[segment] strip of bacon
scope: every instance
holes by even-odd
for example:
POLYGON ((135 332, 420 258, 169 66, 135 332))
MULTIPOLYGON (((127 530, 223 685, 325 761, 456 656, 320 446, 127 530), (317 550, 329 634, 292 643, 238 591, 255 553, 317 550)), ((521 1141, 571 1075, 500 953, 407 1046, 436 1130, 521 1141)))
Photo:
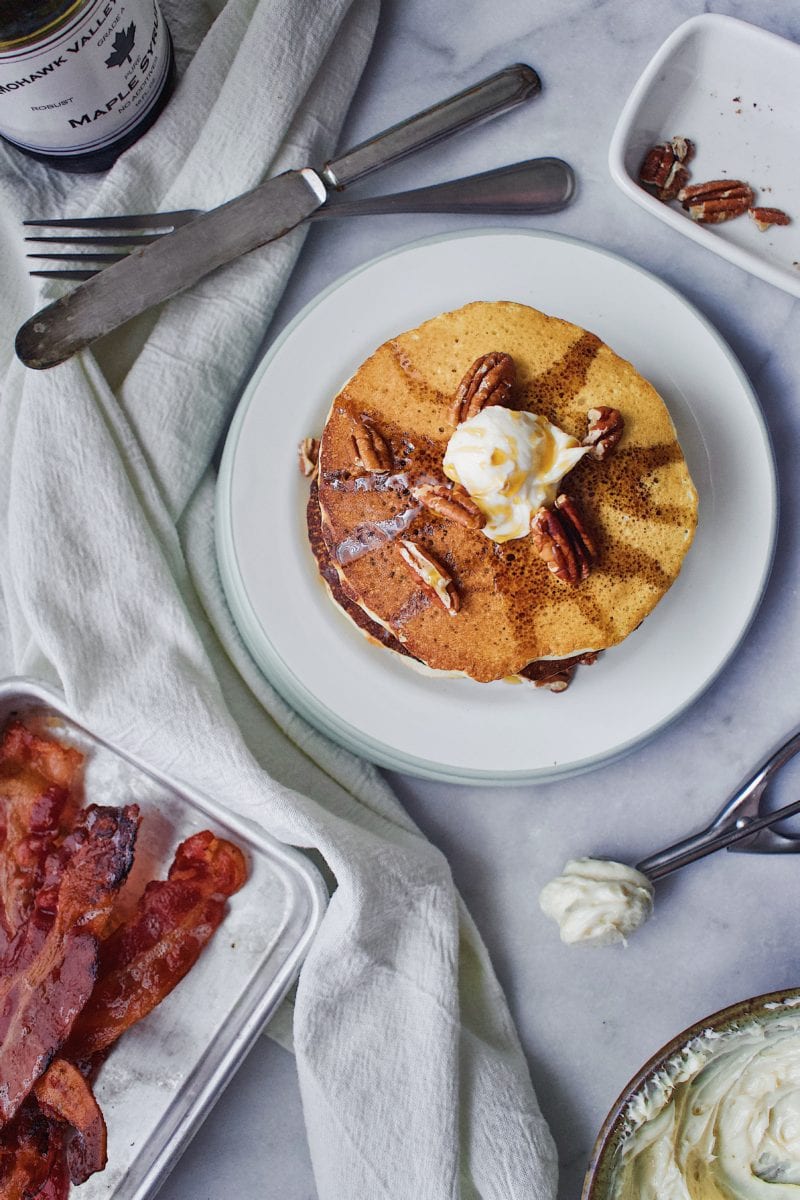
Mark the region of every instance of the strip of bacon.
POLYGON ((136 805, 118 809, 92 805, 83 812, 79 823, 48 862, 48 871, 36 899, 34 911, 0 961, 0 1124, 11 1119, 70 1032, 77 1017, 92 992, 97 975, 98 942, 106 930, 112 905, 131 867, 139 817, 136 805))
POLYGON ((26 1193, 23 1200, 52 1200, 68 1200, 70 1189, 70 1179, 67 1167, 63 1157, 55 1157, 53 1161, 44 1184, 36 1194, 26 1193))
POLYGON ((62 1158, 63 1143, 60 1129, 47 1120, 33 1100, 27 1100, 14 1120, 3 1129, 0 1150, 0 1200, 29 1200, 32 1196, 37 1200, 65 1200, 70 1180, 64 1168, 62 1158))
POLYGON ((77 751, 34 733, 17 720, 7 726, 0 741, 0 951, 4 947, 32 910, 34 897, 41 884, 46 858, 65 834, 76 816, 78 797, 74 785, 84 757, 77 751))
POLYGON ((63 1058, 56 1058, 34 1086, 34 1094, 41 1110, 46 1116, 63 1122, 73 1130, 66 1143, 66 1159, 71 1180, 75 1184, 81 1184, 92 1175, 105 1167, 107 1159, 107 1133, 105 1120, 88 1082, 77 1068, 63 1058))
POLYGON ((79 1016, 63 1053, 74 1062, 83 1063, 106 1050, 124 1031, 147 1014, 182 980, 223 919, 227 898, 240 889, 247 877, 246 859, 238 847, 205 831, 192 836, 179 846, 167 880, 150 882, 130 918, 112 933, 101 947, 98 980, 89 1002, 79 1016))

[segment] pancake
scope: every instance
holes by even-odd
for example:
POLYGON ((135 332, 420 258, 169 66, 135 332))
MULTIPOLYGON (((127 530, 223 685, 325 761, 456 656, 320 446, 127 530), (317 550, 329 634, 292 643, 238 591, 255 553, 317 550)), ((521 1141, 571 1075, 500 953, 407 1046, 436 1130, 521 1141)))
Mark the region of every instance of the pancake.
POLYGON ((460 672, 482 682, 518 675, 539 660, 571 658, 615 646, 640 624, 676 578, 696 527, 697 497, 667 409, 654 388, 595 335, 565 321, 513 302, 474 302, 391 339, 376 350, 335 397, 320 441, 318 503, 325 554, 321 569, 338 582, 340 593, 414 658, 436 671, 460 672), (549 571, 531 534, 500 542, 431 510, 411 493, 419 484, 452 487, 441 466, 455 425, 452 400, 464 375, 479 358, 496 351, 512 356, 517 378, 506 407, 540 415, 581 443, 587 434, 587 412, 605 405, 619 411, 624 423, 622 439, 603 461, 587 454, 571 470, 563 482, 596 549, 596 563, 574 587, 549 571), (439 596, 402 559, 398 546, 409 543, 437 565, 451 581, 439 596))
MULTIPOLYGON (((321 577, 331 600, 350 621, 368 640, 401 656, 409 665, 435 675, 444 673, 432 670, 411 655, 409 650, 394 634, 359 605, 347 592, 323 536, 317 481, 312 479, 307 509, 307 527, 311 549, 317 561, 321 577)), ((544 659, 528 664, 513 680, 520 682, 526 680, 538 687, 557 692, 566 690, 578 666, 592 665, 598 656, 590 652, 564 659, 544 659)), ((464 674, 460 671, 449 674, 464 674)))

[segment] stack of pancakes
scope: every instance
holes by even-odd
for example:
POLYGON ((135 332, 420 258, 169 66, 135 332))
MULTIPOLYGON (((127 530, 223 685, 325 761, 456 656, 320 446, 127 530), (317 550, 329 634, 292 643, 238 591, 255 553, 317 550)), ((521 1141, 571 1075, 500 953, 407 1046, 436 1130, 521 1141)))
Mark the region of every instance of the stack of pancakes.
POLYGON ((307 507, 311 546, 333 599, 371 638, 435 671, 465 674, 481 682, 523 675, 545 681, 561 673, 562 662, 618 644, 641 623, 676 578, 696 527, 697 497, 667 409, 654 388, 592 333, 523 305, 509 302, 476 302, 436 317, 380 346, 335 397, 320 442, 318 476, 307 507), (620 411, 625 431, 613 454, 603 461, 587 454, 561 484, 576 503, 597 547, 597 562, 588 576, 572 588, 547 569, 530 535, 499 543, 420 504, 410 490, 420 482, 450 485, 441 465, 454 428, 453 398, 464 375, 477 359, 498 350, 514 359, 517 377, 511 406, 542 415, 581 442, 587 434, 587 411, 604 405, 620 411), (453 616, 403 563, 397 542, 408 539, 443 568, 458 596, 458 612, 453 616), (388 450, 387 469, 367 471, 355 448, 354 429, 372 429, 388 450))

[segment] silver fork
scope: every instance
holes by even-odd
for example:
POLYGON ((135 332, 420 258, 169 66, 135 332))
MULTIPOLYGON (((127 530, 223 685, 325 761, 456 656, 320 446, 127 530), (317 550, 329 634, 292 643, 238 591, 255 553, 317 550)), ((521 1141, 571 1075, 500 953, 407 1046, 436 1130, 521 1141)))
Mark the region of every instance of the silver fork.
MULTIPOLYGON (((439 184, 388 195, 327 203, 312 213, 308 220, 316 221, 350 216, 429 212, 508 215, 540 214, 558 211, 568 205, 575 193, 575 176, 570 166, 559 158, 543 157, 525 161, 439 184)), ((29 275, 44 278, 86 280, 106 266, 124 257, 137 246, 149 243, 187 223, 200 214, 201 210, 191 209, 163 213, 77 218, 39 219, 22 222, 27 227, 116 231, 86 235, 27 235, 24 241, 75 246, 79 249, 69 252, 44 252, 27 254, 29 259, 96 264, 91 267, 31 270, 29 275), (94 252, 89 247, 113 248, 94 252)))

